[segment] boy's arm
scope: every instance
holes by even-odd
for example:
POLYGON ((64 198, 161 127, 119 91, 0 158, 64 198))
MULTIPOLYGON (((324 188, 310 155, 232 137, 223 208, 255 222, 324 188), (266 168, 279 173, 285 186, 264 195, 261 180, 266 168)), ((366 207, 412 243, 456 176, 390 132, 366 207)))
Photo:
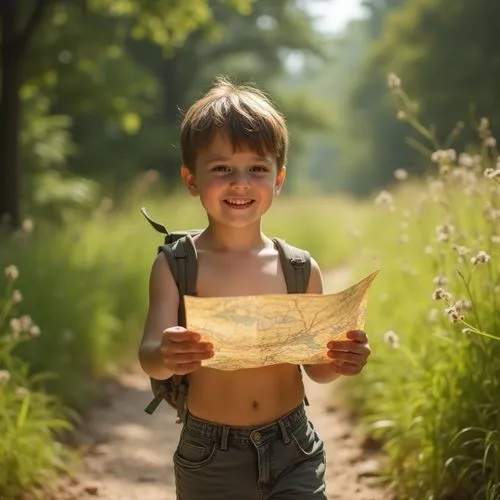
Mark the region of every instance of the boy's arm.
MULTIPOLYGON (((347 347, 338 345, 336 347, 344 350, 330 350, 330 346, 324 346, 329 350, 329 354, 332 359, 332 363, 313 365, 304 365, 304 370, 312 380, 318 383, 328 383, 334 381, 342 375, 354 375, 360 372, 370 354, 366 334, 359 331, 354 331, 347 334, 351 341, 346 341, 347 347)), ((321 271, 316 261, 312 258, 310 280, 306 293, 317 294, 323 294, 323 280, 321 271)))
POLYGON ((159 253, 152 266, 149 282, 149 306, 138 355, 140 363, 143 369, 149 376, 158 380, 168 379, 174 373, 166 367, 160 349, 164 330, 178 324, 178 314, 179 296, 176 284, 168 265, 165 255, 159 253))

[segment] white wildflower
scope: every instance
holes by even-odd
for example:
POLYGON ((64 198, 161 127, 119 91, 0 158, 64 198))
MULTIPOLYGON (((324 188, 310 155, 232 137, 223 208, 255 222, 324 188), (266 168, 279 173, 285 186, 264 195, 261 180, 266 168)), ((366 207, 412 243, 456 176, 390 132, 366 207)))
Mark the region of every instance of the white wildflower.
POLYGON ((449 241, 450 237, 455 231, 455 230, 454 226, 447 224, 443 224, 445 225, 439 225, 436 227, 437 239, 438 242, 445 242, 449 241))
POLYGON ((453 163, 457 160, 457 152, 453 149, 448 149, 446 150, 438 150, 432 153, 431 158, 431 162, 441 165, 453 163))
POLYGON ((457 323, 459 321, 463 321, 464 317, 458 309, 453 305, 445 309, 445 313, 453 323, 457 323))
POLYGON ((27 218, 22 221, 22 223, 21 228, 23 232, 29 234, 33 232, 34 228, 34 223, 32 219, 27 218))
POLYGON ((390 73, 387 80, 388 86, 391 89, 399 89, 401 86, 401 79, 394 73, 390 73))
POLYGON ((13 282, 19 277, 19 273, 18 268, 14 265, 10 265, 5 268, 5 275, 6 277, 9 282, 13 282))
POLYGON ((388 191, 384 190, 378 194, 378 195, 375 200, 375 204, 393 204, 393 197, 388 191))
POLYGON ((9 381, 11 376, 9 371, 5 370, 0 370, 0 385, 9 381))
POLYGON ((469 154, 465 153, 461 153, 459 156, 458 161, 459 165, 466 168, 470 168, 474 167, 474 158, 469 154))
POLYGON ((489 179, 493 179, 500 178, 500 168, 497 167, 496 169, 490 168, 485 169, 484 172, 484 176, 488 178, 489 179))
POLYGON ((397 180, 402 181, 406 180, 408 177, 408 173, 405 169, 401 168, 399 168, 394 171, 394 176, 397 180))
POLYGON ((460 245, 453 245, 453 249, 456 251, 459 256, 464 256, 472 251, 468 248, 464 246, 460 245))
POLYGON ((480 264, 486 264, 490 260, 490 256, 484 251, 480 250, 476 255, 471 258, 471 261, 473 265, 480 264))
POLYGON ((41 335, 41 331, 38 325, 34 324, 33 324, 29 327, 28 332, 29 336, 33 338, 36 338, 40 336, 41 335))
POLYGON ((23 297, 22 296, 21 292, 18 290, 14 290, 12 294, 12 299, 13 303, 17 303, 15 304, 22 302, 23 297))
POLYGON ((33 323, 31 317, 28 315, 24 315, 19 318, 22 330, 27 332, 32 325, 33 323))
POLYGON ((462 311, 468 312, 472 310, 472 303, 470 300, 466 299, 459 299, 455 302, 454 306, 457 311, 464 312, 462 311))
POLYGON ((9 322, 9 326, 11 331, 14 336, 15 337, 19 336, 22 332, 23 331, 21 321, 17 318, 11 318, 9 322))
POLYGON ((447 285, 448 284, 448 280, 445 276, 439 275, 433 279, 433 283, 438 287, 443 287, 447 285))
POLYGON ((391 330, 388 331, 384 333, 384 341, 393 347, 396 348, 398 347, 400 343, 400 339, 397 333, 391 330))
POLYGON ((487 137, 484 142, 485 146, 493 148, 496 147, 497 142, 495 138, 493 137, 487 137))
POLYGON ((441 287, 437 287, 434 291, 432 295, 433 300, 441 300, 450 301, 452 297, 451 293, 448 292, 441 287))

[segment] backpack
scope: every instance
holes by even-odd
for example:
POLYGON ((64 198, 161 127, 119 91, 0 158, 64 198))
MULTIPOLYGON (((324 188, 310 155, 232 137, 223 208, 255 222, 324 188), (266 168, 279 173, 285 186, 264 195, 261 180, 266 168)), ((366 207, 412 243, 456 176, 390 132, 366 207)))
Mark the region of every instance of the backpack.
MULTIPOLYGON (((166 257, 169 267, 176 282, 179 293, 178 326, 186 327, 183 295, 196 296, 197 270, 197 255, 192 237, 199 233, 202 229, 169 232, 164 226, 151 218, 143 206, 141 212, 154 229, 165 235, 164 244, 158 247, 158 253, 162 252, 166 257)), ((287 243, 282 239, 274 237, 272 239, 279 253, 282 268, 287 288, 287 293, 305 293, 308 285, 311 268, 311 258, 309 252, 295 247, 287 243)), ((188 375, 173 375, 165 380, 157 380, 150 377, 151 388, 154 396, 150 403, 145 407, 145 412, 151 416, 164 399, 173 408, 177 410, 177 424, 183 421, 189 385, 188 375)), ((304 400, 306 405, 310 405, 306 396, 304 400)), ((297 367, 301 372, 301 366, 297 367)))

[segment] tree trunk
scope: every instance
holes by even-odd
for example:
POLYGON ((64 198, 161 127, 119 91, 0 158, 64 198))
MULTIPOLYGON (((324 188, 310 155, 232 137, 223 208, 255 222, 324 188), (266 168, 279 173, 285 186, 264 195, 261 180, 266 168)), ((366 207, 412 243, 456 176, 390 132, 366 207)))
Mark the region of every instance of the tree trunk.
POLYGON ((8 217, 9 224, 13 227, 18 227, 20 223, 21 175, 19 160, 20 103, 19 94, 21 83, 21 52, 18 42, 18 36, 16 32, 17 14, 17 0, 3 0, 0 7, 2 42, 0 51, 1 77, 2 78, 0 100, 0 217, 8 217))

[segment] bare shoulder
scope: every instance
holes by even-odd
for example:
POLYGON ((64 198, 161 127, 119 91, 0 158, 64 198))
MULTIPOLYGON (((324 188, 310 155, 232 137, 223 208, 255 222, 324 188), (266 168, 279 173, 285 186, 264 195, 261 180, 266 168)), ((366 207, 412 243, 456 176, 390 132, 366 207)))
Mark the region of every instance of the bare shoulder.
POLYGON ((151 268, 149 284, 150 300, 154 302, 157 299, 165 298, 166 294, 169 298, 169 300, 179 300, 178 292, 176 284, 164 253, 160 252, 155 259, 151 268))
POLYGON ((177 325, 178 321, 179 293, 173 276, 165 256, 161 251, 157 256, 152 264, 149 281, 149 303, 144 334, 144 338, 159 338, 162 331, 166 328, 177 325))
POLYGON ((309 282, 306 294, 307 293, 314 294, 323 294, 323 278, 321 270, 319 265, 315 259, 311 255, 311 269, 309 282))

